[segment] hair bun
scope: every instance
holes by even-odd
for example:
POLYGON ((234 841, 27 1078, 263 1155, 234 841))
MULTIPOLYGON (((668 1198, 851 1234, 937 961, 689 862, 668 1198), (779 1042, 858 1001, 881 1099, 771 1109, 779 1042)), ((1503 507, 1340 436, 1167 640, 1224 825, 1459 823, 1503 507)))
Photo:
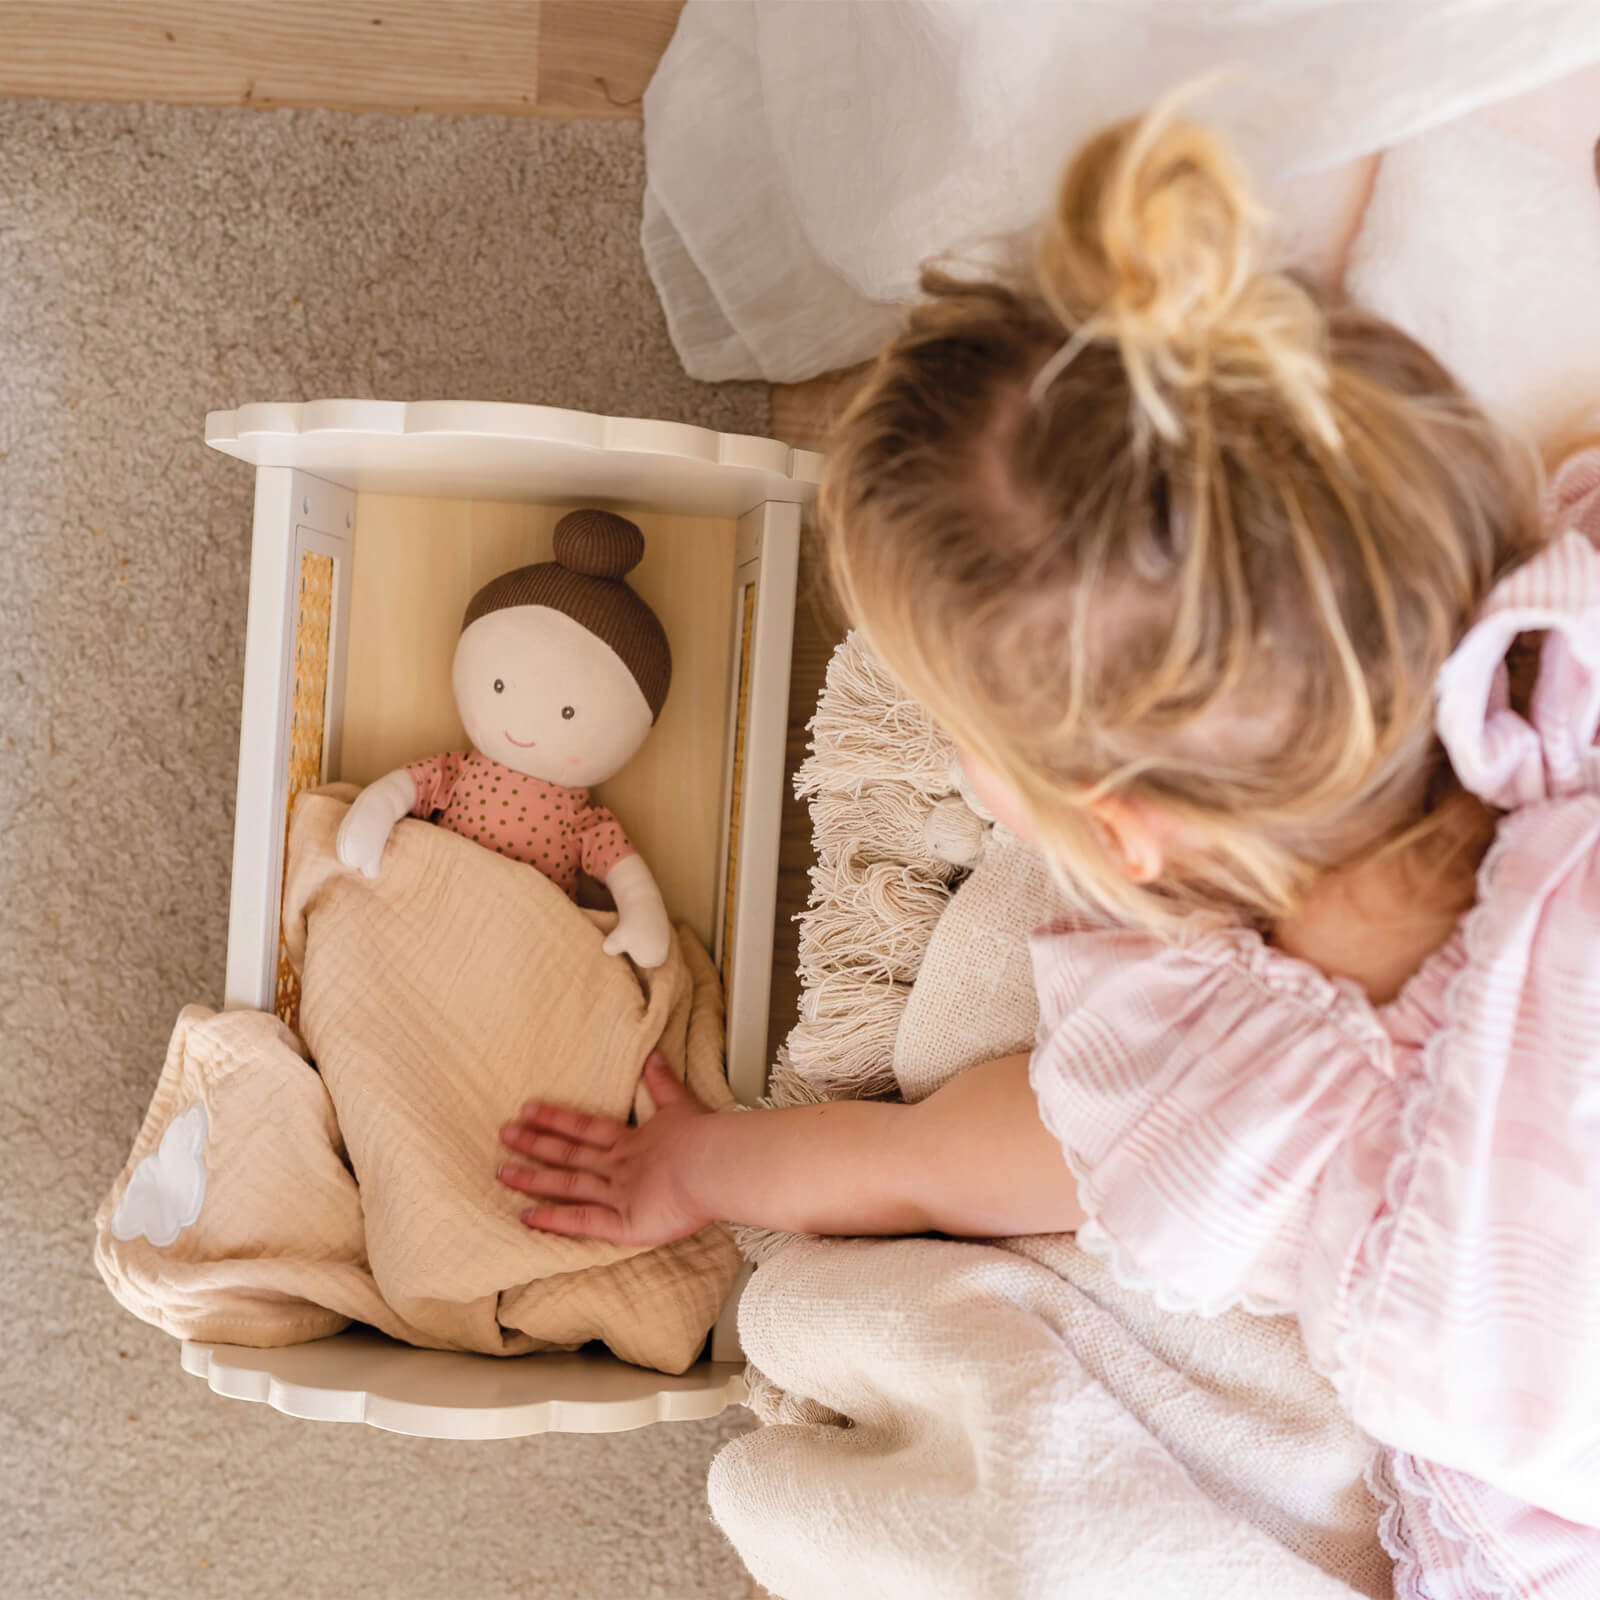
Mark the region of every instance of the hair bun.
POLYGON ((560 565, 572 571, 596 578, 620 580, 641 561, 645 550, 644 538, 639 528, 629 519, 608 511, 586 508, 570 512, 559 521, 554 531, 554 556, 560 565))
POLYGON ((1258 202, 1244 168, 1218 133, 1177 117, 1179 93, 1145 117, 1112 126, 1085 145, 1063 174, 1056 210, 1040 239, 1035 263, 1039 293, 1065 326, 1084 338, 1116 342, 1139 404, 1159 434, 1179 437, 1183 397, 1220 378, 1231 387, 1267 387, 1325 438, 1333 429, 1325 404, 1324 326, 1313 301, 1297 283, 1265 262, 1269 216, 1258 202))
POLYGON ((1223 141, 1210 130, 1174 120, 1170 106, 1146 118, 1116 125, 1093 138, 1070 165, 1062 181, 1057 213, 1041 244, 1041 289, 1070 323, 1098 314, 1119 337, 1152 346, 1196 344, 1228 313, 1259 266, 1263 218, 1246 177, 1223 141))

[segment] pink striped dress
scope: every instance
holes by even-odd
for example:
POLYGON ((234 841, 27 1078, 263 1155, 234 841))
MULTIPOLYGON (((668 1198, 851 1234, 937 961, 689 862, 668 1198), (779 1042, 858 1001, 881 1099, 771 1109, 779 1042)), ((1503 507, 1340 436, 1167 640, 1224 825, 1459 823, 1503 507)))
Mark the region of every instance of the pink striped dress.
POLYGON ((1439 678, 1436 725, 1461 782, 1505 813, 1480 875, 1477 904, 1390 1004, 1374 1008, 1359 988, 1272 948, 1250 929, 1210 930, 1174 947, 1133 931, 1060 925, 1035 934, 1032 954, 1042 1022, 1030 1074, 1044 1120, 1062 1143, 1090 1219, 1078 1238, 1167 1307, 1212 1314, 1234 1305, 1299 1318, 1311 1358, 1377 1445, 1370 1473, 1401 1600, 1600 1600, 1600 745, 1600 449, 1569 460, 1550 491, 1551 544, 1501 584, 1439 678), (1527 720, 1508 707, 1504 658, 1513 637, 1544 633, 1537 690, 1527 720))

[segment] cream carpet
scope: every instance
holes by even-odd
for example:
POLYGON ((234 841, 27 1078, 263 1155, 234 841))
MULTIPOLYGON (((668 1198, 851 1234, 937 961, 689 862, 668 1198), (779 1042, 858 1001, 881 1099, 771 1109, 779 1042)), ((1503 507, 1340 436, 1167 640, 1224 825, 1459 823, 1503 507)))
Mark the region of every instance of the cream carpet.
POLYGON ((252 496, 251 471, 202 445, 206 409, 331 395, 535 401, 762 433, 768 424, 764 385, 694 383, 679 369, 637 245, 644 165, 638 124, 270 113, 0 102, 0 1035, 5 1047, 0 1145, 0 1588, 17 1597, 187 1596, 598 1600, 716 1600, 749 1592, 739 1561, 709 1518, 704 1487, 710 1456, 752 1419, 739 1407, 708 1423, 461 1445, 309 1423, 217 1397, 178 1369, 176 1343, 119 1310, 92 1270, 90 1214, 131 1147, 176 1013, 185 1002, 221 1003, 252 496))

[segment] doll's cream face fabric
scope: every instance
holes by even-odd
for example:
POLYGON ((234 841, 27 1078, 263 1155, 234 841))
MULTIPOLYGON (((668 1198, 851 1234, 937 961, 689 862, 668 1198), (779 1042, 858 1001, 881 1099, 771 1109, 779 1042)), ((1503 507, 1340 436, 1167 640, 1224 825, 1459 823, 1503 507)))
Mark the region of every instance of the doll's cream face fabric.
POLYGON ((457 707, 469 739, 479 752, 513 770, 567 787, 589 787, 619 772, 637 751, 652 726, 651 710, 630 669, 607 644, 562 611, 532 605, 505 608, 476 619, 461 635, 454 657, 453 686, 457 707))

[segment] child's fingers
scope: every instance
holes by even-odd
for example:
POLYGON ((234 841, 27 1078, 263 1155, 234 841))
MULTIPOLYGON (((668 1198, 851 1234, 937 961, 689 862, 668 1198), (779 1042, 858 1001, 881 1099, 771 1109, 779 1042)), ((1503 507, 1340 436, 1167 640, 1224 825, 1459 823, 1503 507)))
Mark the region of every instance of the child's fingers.
POLYGON ((643 1069, 643 1077, 655 1105, 659 1108, 672 1101, 689 1097, 689 1090, 674 1075, 665 1056, 660 1051, 653 1051, 647 1056, 643 1069))
POLYGON ((507 1163, 500 1168, 498 1175, 503 1185, 531 1195, 569 1201, 586 1201, 607 1202, 611 1196, 610 1186, 604 1179, 593 1173, 574 1169, 546 1168, 536 1170, 507 1163))
POLYGON ((618 1213, 606 1207, 584 1205, 531 1208, 522 1212, 521 1221, 530 1229, 572 1236, 591 1238, 619 1244, 628 1242, 623 1238, 622 1219, 618 1213))
POLYGON ((565 1135, 574 1141, 608 1150, 625 1130, 625 1125, 616 1119, 580 1112, 538 1101, 529 1101, 522 1106, 519 1119, 522 1125, 565 1135))
POLYGON ((585 1145, 559 1136, 538 1132, 520 1123, 512 1123, 501 1128, 501 1141, 504 1146, 530 1158, 554 1167, 579 1169, 596 1172, 603 1171, 611 1152, 591 1145, 585 1145))

